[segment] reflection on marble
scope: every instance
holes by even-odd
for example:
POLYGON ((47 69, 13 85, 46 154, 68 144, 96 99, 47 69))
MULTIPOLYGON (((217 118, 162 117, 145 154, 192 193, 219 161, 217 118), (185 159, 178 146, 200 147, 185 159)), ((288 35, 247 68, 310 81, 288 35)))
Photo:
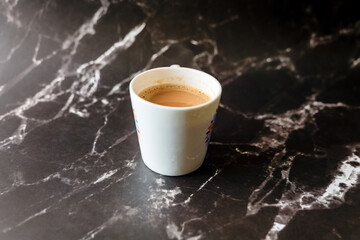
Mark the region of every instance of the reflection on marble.
POLYGON ((117 1, 62 1, 58 0, 40 1, 4 0, 0 5, 0 239, 282 239, 360 239, 360 198, 360 20, 355 3, 348 1, 317 3, 309 1, 269 1, 264 3, 229 1, 143 1, 139 0, 117 1), (181 177, 165 177, 149 171, 141 160, 132 116, 128 90, 129 81, 137 74, 149 68, 178 64, 203 70, 217 77, 224 88, 216 125, 204 165, 194 173, 181 177))

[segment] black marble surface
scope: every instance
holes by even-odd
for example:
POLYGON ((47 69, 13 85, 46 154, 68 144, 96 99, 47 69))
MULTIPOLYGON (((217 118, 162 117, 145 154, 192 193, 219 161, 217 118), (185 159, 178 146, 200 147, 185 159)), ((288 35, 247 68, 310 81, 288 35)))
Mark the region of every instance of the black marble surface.
POLYGON ((0 239, 70 240, 75 239, 339 239, 360 239, 360 15, 355 1, 263 1, 146 1, 138 0, 121 1, 5 0, 0 2, 0 239), (141 160, 129 98, 128 85, 133 76, 147 69, 172 64, 196 68, 214 75, 223 85, 223 93, 216 125, 205 162, 197 172, 181 177, 165 177, 148 170, 141 160))

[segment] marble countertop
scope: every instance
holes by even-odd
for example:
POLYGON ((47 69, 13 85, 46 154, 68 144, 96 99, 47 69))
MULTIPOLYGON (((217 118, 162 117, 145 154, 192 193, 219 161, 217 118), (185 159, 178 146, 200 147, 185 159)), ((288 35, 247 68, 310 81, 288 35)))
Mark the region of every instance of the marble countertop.
POLYGON ((360 239, 360 17, 354 2, 344 1, 322 4, 309 1, 267 1, 261 4, 251 1, 147 1, 139 0, 117 1, 65 1, 59 0, 39 1, 7 0, 0 3, 0 240, 146 239, 360 239), (150 171, 141 160, 128 93, 129 81, 137 74, 147 69, 175 64, 203 70, 215 76, 224 88, 215 128, 203 166, 192 174, 180 177, 165 177, 150 171))

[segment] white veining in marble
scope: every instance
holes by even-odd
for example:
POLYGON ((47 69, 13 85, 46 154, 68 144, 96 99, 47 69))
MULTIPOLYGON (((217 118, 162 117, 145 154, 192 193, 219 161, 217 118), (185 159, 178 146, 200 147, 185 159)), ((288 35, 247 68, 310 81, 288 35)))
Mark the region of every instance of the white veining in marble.
MULTIPOLYGON (((134 27, 122 38, 112 44, 108 49, 92 60, 75 64, 73 59, 86 36, 96 35, 95 27, 108 12, 113 2, 102 0, 101 5, 90 18, 85 21, 76 31, 65 39, 59 48, 52 51, 43 57, 39 57, 39 52, 46 36, 39 33, 31 60, 31 64, 18 73, 14 78, 0 87, 0 96, 10 90, 32 72, 43 64, 57 57, 62 58, 54 79, 48 79, 48 83, 32 96, 0 116, 0 121, 15 116, 21 119, 18 127, 10 136, 0 142, 0 150, 6 150, 15 145, 20 145, 30 132, 39 127, 70 114, 86 119, 91 119, 91 107, 98 103, 110 108, 104 112, 102 122, 96 129, 92 145, 87 153, 58 170, 31 182, 26 181, 21 171, 13 173, 12 184, 0 191, 0 197, 4 197, 22 187, 29 187, 57 181, 71 189, 59 198, 50 193, 43 201, 46 207, 32 212, 13 225, 2 229, 2 233, 9 233, 35 219, 52 211, 66 200, 95 186, 100 186, 97 190, 84 194, 78 202, 79 205, 91 201, 98 195, 109 189, 117 183, 129 181, 137 173, 138 165, 136 158, 140 155, 137 151, 134 156, 120 160, 124 163, 121 167, 114 166, 119 159, 112 159, 107 163, 102 163, 103 159, 115 147, 123 144, 135 134, 135 130, 127 131, 115 140, 104 150, 100 151, 98 147, 109 123, 109 117, 117 110, 111 99, 114 95, 121 95, 115 100, 119 102, 127 100, 127 84, 137 74, 152 67, 153 63, 173 46, 187 41, 196 46, 208 44, 210 49, 204 50, 193 57, 192 65, 199 67, 207 67, 211 73, 223 79, 223 87, 232 84, 236 78, 250 70, 266 68, 272 70, 289 69, 299 82, 303 81, 299 75, 292 59, 293 48, 287 47, 272 55, 262 56, 249 56, 237 61, 227 63, 231 67, 219 73, 213 65, 214 59, 221 54, 216 40, 208 36, 200 40, 186 37, 177 40, 171 39, 158 42, 154 52, 143 68, 137 70, 107 89, 105 96, 97 97, 95 93, 100 89, 102 78, 102 72, 106 66, 110 65, 119 54, 134 45, 141 34, 148 30, 148 20, 156 12, 146 11, 148 18, 134 27), (55 102, 62 96, 68 96, 59 111, 50 119, 37 119, 26 117, 25 112, 41 103, 48 102, 55 102), (69 76, 75 78, 68 88, 60 87, 69 76), (79 170, 91 174, 89 179, 74 174, 79 170), (277 65, 268 67, 271 62, 277 65), (90 172, 96 168, 96 174, 90 172)), ((360 163, 360 158, 354 153, 359 146, 354 144, 346 146, 353 153, 340 162, 331 182, 325 189, 310 191, 295 191, 297 186, 288 179, 296 153, 284 159, 287 153, 285 149, 276 153, 268 166, 266 179, 256 187, 249 196, 245 217, 256 215, 263 208, 271 206, 279 209, 270 228, 265 237, 266 240, 276 240, 280 231, 286 227, 299 210, 330 209, 341 205, 345 200, 345 194, 359 182, 360 168, 352 163, 360 163), (267 204, 266 199, 283 181, 290 187, 285 189, 277 203, 267 204), (272 185, 270 190, 264 188, 274 179, 274 171, 280 167, 285 167, 281 172, 281 178, 272 185)), ((168 187, 166 178, 159 176, 152 179, 145 179, 143 184, 149 184, 148 189, 142 195, 147 197, 146 204, 138 207, 123 205, 112 210, 105 220, 82 236, 82 240, 95 238, 104 230, 120 222, 133 220, 144 211, 150 215, 144 217, 149 221, 162 221, 167 223, 162 229, 169 239, 197 239, 206 238, 206 232, 191 232, 187 226, 191 223, 201 222, 212 213, 213 209, 202 215, 195 212, 181 223, 167 213, 177 208, 186 211, 194 211, 190 204, 196 194, 200 194, 209 183, 216 185, 217 177, 225 168, 217 168, 204 181, 185 195, 185 190, 178 186, 168 187), (185 199, 182 203, 177 199, 185 199)), ((349 109, 360 109, 341 103, 323 103, 316 100, 318 93, 314 93, 299 107, 280 114, 247 114, 221 103, 220 107, 234 115, 240 115, 247 119, 263 120, 265 127, 269 129, 269 134, 261 136, 249 145, 257 147, 263 151, 283 146, 290 133, 294 130, 304 128, 307 123, 315 123, 314 115, 325 108, 343 107, 349 109), (293 118, 293 114, 298 114, 299 118, 293 118)), ((4 60, 0 64, 10 61, 33 31, 33 20, 26 26, 20 22, 18 14, 14 9, 20 0, 6 0, 1 4, 6 21, 18 28, 25 28, 22 36, 12 47, 4 60)), ((310 49, 331 43, 340 37, 352 34, 357 30, 344 28, 331 35, 320 36, 314 32, 307 43, 310 49)), ((210 142, 210 145, 227 146, 233 147, 234 152, 259 157, 259 152, 243 151, 238 147, 239 143, 210 142)), ((239 15, 235 14, 216 23, 211 23, 209 28, 214 29, 239 19, 239 15)), ((219 199, 228 199, 238 202, 242 200, 223 193, 220 188, 218 193, 219 199)), ((349 63, 350 68, 358 67, 360 58, 352 58, 349 63)), ((68 215, 73 215, 78 211, 75 207, 69 207, 68 215)), ((146 4, 135 3, 144 9, 146 4)), ((212 208, 217 209, 216 200, 212 208)), ((41 15, 44 7, 37 14, 41 15)))
POLYGON ((216 169, 216 170, 213 176, 209 177, 208 180, 207 180, 194 192, 187 198, 184 202, 185 205, 189 203, 195 194, 200 191, 215 177, 223 170, 221 169, 216 169))

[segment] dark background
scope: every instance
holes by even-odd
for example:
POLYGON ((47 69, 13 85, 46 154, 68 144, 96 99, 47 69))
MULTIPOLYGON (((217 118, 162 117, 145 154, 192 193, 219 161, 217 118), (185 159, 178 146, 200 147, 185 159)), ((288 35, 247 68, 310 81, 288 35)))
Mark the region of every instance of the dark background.
POLYGON ((360 165, 360 16, 357 1, 83 1, 39 1, 9 0, 0 2, 0 239, 271 239, 359 239, 360 165), (183 177, 165 177, 152 172, 143 164, 138 146, 128 92, 128 84, 135 75, 147 69, 177 64, 202 70, 215 76, 223 85, 223 93, 215 128, 204 164, 198 171, 183 177))

